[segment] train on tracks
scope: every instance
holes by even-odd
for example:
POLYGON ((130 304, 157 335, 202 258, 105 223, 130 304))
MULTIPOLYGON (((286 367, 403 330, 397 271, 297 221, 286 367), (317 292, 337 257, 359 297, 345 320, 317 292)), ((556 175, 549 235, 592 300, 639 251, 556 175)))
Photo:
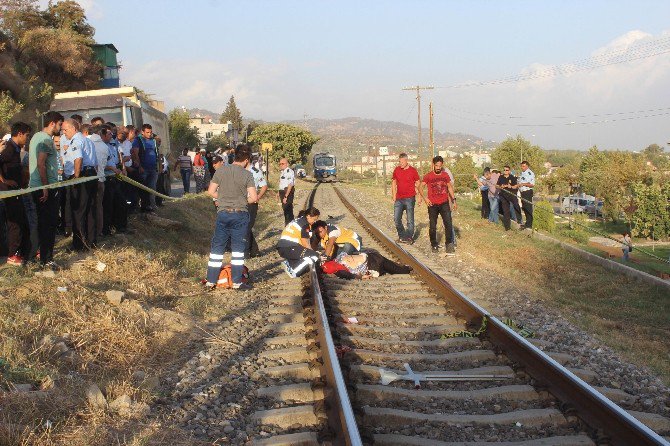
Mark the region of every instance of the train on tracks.
POLYGON ((336 156, 328 153, 319 153, 314 155, 313 159, 314 171, 314 178, 320 182, 333 182, 337 180, 337 163, 336 156))

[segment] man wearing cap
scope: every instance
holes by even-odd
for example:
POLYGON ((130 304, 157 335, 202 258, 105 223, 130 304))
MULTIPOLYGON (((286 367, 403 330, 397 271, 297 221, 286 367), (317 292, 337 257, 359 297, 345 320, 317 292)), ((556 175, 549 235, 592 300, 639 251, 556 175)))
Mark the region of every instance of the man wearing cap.
POLYGON ((280 167, 279 194, 280 199, 284 215, 285 223, 286 225, 294 220, 293 205, 295 178, 293 170, 290 167, 287 158, 282 158, 279 163, 280 167))
POLYGON ((261 171, 253 165, 257 161, 258 155, 252 157, 251 162, 247 168, 251 172, 257 192, 257 200, 253 203, 249 203, 248 206, 250 219, 249 224, 248 248, 247 248, 249 257, 257 257, 261 255, 253 233, 253 228, 258 212, 259 202, 266 192, 268 188, 267 182, 262 171, 261 171))
POLYGON ((526 229, 532 229, 533 219, 533 207, 532 203, 533 197, 533 191, 535 180, 535 174, 530 170, 528 161, 522 161, 521 166, 522 172, 518 180, 518 183, 522 201, 521 205, 525 218, 525 224, 520 227, 521 230, 526 229))

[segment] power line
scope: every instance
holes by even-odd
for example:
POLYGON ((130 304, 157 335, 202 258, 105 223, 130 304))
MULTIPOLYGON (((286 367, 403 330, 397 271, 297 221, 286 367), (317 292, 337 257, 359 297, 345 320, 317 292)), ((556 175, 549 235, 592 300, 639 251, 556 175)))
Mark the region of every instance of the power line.
POLYGON ((642 115, 637 115, 625 117, 618 117, 606 119, 590 121, 573 121, 558 123, 525 123, 503 122, 492 121, 469 118, 451 112, 440 106, 446 114, 447 114, 458 119, 482 124, 502 126, 513 127, 561 127, 577 125, 591 125, 633 120, 664 116, 670 115, 670 108, 658 109, 660 112, 649 113, 642 115))
POLYGON ((549 77, 555 77, 561 75, 567 75, 575 73, 633 61, 657 56, 670 53, 670 37, 663 37, 649 42, 641 43, 632 47, 620 50, 616 50, 571 63, 572 64, 555 65, 533 73, 516 75, 494 80, 486 81, 469 82, 444 86, 436 86, 435 89, 448 89, 499 85, 549 77))
MULTIPOLYGON (((600 113, 576 115, 572 116, 568 115, 558 116, 550 116, 543 119, 574 119, 596 117, 618 116, 665 111, 670 110, 670 107, 664 107, 662 108, 649 109, 643 110, 639 110, 620 112, 600 113)), ((503 119, 532 119, 532 117, 517 114, 501 115, 477 112, 451 107, 445 107, 445 109, 470 115, 482 116, 503 119)))

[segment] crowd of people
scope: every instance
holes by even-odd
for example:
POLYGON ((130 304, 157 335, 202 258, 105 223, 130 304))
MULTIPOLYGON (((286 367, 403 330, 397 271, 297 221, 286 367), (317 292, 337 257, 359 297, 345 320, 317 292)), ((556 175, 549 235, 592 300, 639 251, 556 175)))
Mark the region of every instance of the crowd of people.
POLYGON ((480 190, 482 203, 481 210, 481 217, 497 224, 499 219, 501 213, 505 230, 511 230, 511 220, 515 220, 520 226, 520 230, 532 229, 533 221, 533 208, 532 204, 535 181, 535 174, 531 171, 528 161, 522 161, 520 166, 521 170, 519 177, 513 175, 510 166, 504 166, 502 173, 495 169, 485 168, 481 177, 474 176, 480 190), (522 211, 526 221, 522 224, 522 211))
POLYGON ((0 192, 6 192, 0 204, 0 256, 7 257, 8 265, 26 265, 31 262, 38 262, 43 268, 57 268, 53 260, 55 239, 58 233, 73 240, 69 250, 84 251, 96 248, 102 238, 129 231, 127 223, 129 212, 153 212, 161 202, 155 195, 121 180, 118 176, 127 176, 152 190, 169 194, 170 183, 168 159, 158 151, 162 142, 148 123, 137 129, 131 125, 120 127, 97 116, 85 124, 81 116, 73 115, 68 118, 52 110, 43 116, 43 128, 34 134, 30 125, 22 122, 13 123, 10 133, 3 138, 0 148, 0 192), (94 177, 87 181, 65 183, 58 188, 58 182, 94 177))

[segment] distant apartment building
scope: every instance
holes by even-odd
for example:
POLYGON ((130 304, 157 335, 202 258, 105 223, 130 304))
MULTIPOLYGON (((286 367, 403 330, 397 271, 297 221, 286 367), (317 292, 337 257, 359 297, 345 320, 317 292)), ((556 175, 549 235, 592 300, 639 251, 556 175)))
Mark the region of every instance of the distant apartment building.
POLYGON ((491 163, 491 157, 489 153, 485 152, 480 152, 482 153, 470 153, 469 155, 471 158, 476 167, 481 167, 485 165, 486 164, 490 165, 491 163))
POLYGON ((207 144, 209 140, 216 136, 223 135, 227 136, 229 139, 232 135, 232 126, 226 123, 217 123, 213 121, 211 117, 207 116, 203 117, 198 114, 194 116, 189 117, 190 126, 197 129, 200 142, 200 147, 204 148, 207 144))

